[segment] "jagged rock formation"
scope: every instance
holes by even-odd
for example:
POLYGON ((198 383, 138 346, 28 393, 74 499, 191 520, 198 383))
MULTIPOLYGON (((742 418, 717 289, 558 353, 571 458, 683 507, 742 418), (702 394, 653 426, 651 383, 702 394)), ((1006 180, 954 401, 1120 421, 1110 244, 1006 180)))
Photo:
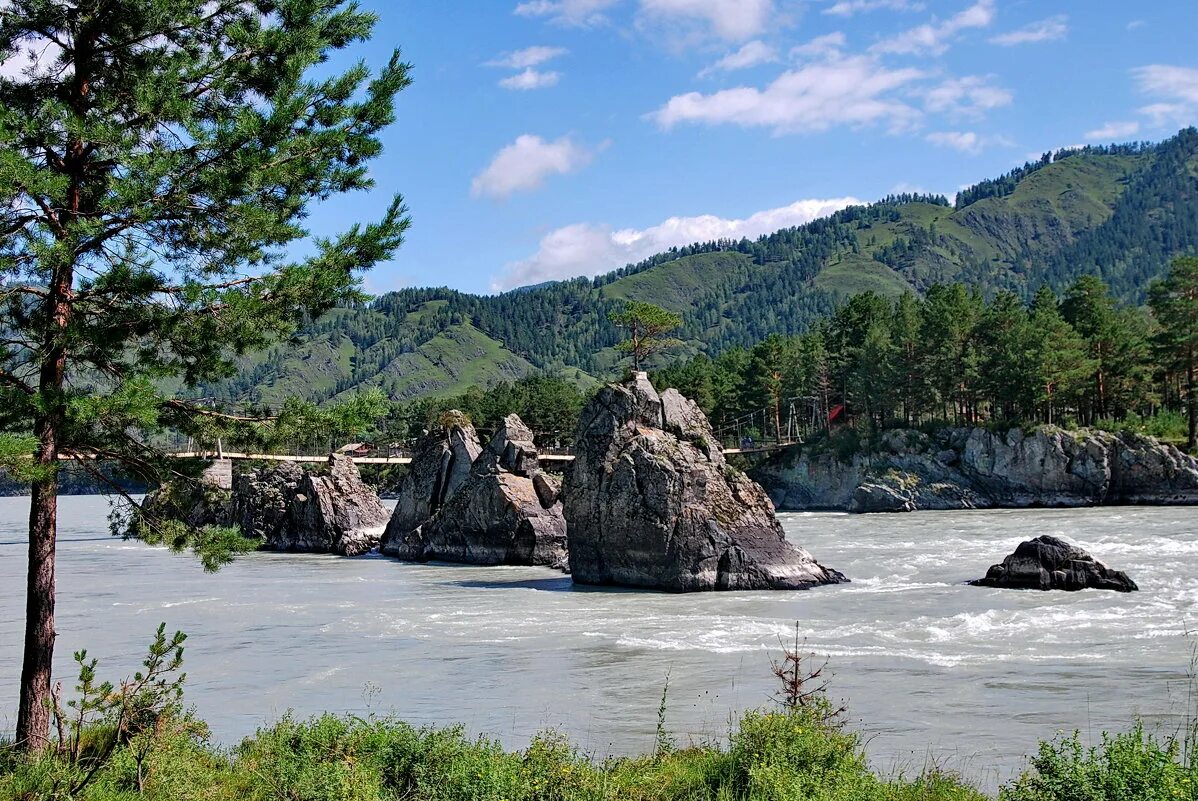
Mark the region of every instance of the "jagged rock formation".
POLYGON ((408 471, 401 481, 397 495, 397 502, 382 539, 381 551, 394 556, 401 540, 433 516, 469 477, 471 466, 482 450, 477 434, 468 419, 461 412, 454 410, 444 416, 441 426, 430 432, 418 441, 408 471))
POLYGON ((1019 589, 1076 591, 1089 588, 1129 592, 1138 590, 1137 585, 1124 572, 1113 570, 1097 560, 1084 550, 1053 536, 1041 536, 1020 544, 1013 554, 1006 557, 1002 563, 990 567, 985 578, 969 582, 977 586, 1019 589))
POLYGON ((359 472, 351 459, 337 455, 330 455, 326 473, 307 473, 294 463, 284 462, 275 467, 254 470, 234 477, 232 519, 240 526, 243 536, 260 539, 265 549, 287 551, 330 553, 353 556, 368 552, 377 546, 390 515, 374 491, 362 482, 359 472))
POLYGON ((752 471, 780 509, 836 509, 859 512, 1006 507, 1068 507, 1128 504, 1162 505, 1198 503, 1198 461, 1173 447, 1141 435, 1111 433, 1095 430, 1070 431, 1044 426, 1028 433, 1018 428, 999 433, 980 428, 949 428, 931 435, 909 430, 889 431, 870 449, 844 458, 830 452, 788 452, 774 457, 752 471))
POLYGON ((575 441, 576 457, 567 474, 562 492, 570 536, 570 565, 575 582, 656 588, 670 591, 796 589, 844 581, 844 576, 817 563, 807 552, 786 541, 769 498, 755 482, 726 464, 722 451, 704 415, 693 403, 671 388, 659 395, 643 372, 623 384, 603 387, 583 411, 575 441))
POLYGON ((194 528, 209 526, 238 526, 245 537, 259 540, 263 549, 269 550, 360 555, 376 547, 390 515, 374 491, 363 482, 351 458, 331 454, 325 469, 318 472, 305 471, 295 462, 285 462, 233 476, 229 460, 220 460, 203 472, 198 481, 170 483, 148 495, 141 505, 146 520, 135 521, 134 529, 158 519, 179 520, 194 528))
MULTIPOLYGON (((540 471, 533 435, 517 415, 510 415, 470 466, 466 477, 427 521, 401 535, 389 531, 382 552, 409 561, 446 561, 485 565, 506 564, 566 566, 566 525, 552 480, 540 471)), ((412 485, 429 484, 423 477, 415 476, 412 485)))

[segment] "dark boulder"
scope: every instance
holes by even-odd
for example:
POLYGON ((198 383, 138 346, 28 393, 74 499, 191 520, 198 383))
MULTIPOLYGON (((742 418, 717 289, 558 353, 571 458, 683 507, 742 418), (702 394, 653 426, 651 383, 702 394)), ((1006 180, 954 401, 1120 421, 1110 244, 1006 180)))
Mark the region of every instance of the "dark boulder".
POLYGON ((701 409, 673 389, 659 394, 642 372, 627 381, 602 388, 583 411, 575 440, 576 455, 563 484, 564 513, 569 527, 571 572, 576 582, 654 588, 670 591, 796 589, 846 581, 843 575, 819 564, 804 550, 786 541, 772 504, 761 487, 725 462, 721 447, 701 409))
POLYGON ((1045 535, 1021 543, 1012 554, 1006 557, 1001 564, 993 565, 988 571, 986 577, 969 583, 976 586, 1018 589, 1078 591, 1089 588, 1129 592, 1138 590, 1137 585, 1124 572, 1113 570, 1095 559, 1089 553, 1058 538, 1045 535))

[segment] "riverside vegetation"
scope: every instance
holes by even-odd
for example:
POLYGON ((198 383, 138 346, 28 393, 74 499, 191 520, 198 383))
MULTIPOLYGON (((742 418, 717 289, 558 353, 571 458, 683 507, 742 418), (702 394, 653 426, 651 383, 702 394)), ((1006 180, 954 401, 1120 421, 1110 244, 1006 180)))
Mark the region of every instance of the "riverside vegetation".
MULTIPOLYGON (((542 732, 523 750, 507 750, 495 739, 468 736, 462 727, 414 727, 390 716, 323 715, 302 721, 288 715, 229 749, 210 742, 205 724, 184 706, 182 665, 184 634, 169 636, 160 625, 141 671, 118 685, 98 680, 96 661, 78 652, 79 678, 74 698, 65 702, 56 692, 54 707, 57 734, 48 749, 28 754, 0 742, 0 798, 17 800, 144 801, 394 801, 413 799, 436 801, 986 801, 987 796, 952 772, 929 766, 910 776, 882 776, 868 766, 861 737, 843 721, 843 708, 827 699, 822 666, 812 670, 797 641, 772 667, 780 682, 775 705, 747 712, 730 725, 726 738, 680 745, 668 733, 668 695, 663 691, 655 750, 643 756, 599 760, 578 750, 557 732, 542 732)), ((1077 733, 1040 744, 1023 774, 999 790, 999 801, 1162 801, 1198 798, 1198 769, 1192 733, 1157 737, 1138 724, 1122 734, 1106 734, 1091 747, 1077 733)))

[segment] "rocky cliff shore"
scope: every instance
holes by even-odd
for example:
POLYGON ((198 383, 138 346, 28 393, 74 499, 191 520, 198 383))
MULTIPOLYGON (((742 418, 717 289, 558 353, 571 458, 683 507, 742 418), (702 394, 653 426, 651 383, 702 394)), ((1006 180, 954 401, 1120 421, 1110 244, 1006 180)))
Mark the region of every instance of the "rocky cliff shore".
POLYGON ((1198 504, 1198 460, 1149 437, 1092 430, 1068 431, 1048 426, 1028 432, 1018 428, 1000 432, 977 428, 949 428, 930 434, 909 430, 892 430, 881 436, 875 445, 852 455, 842 455, 818 446, 784 452, 756 467, 751 475, 764 486, 777 507, 783 510, 831 509, 858 512, 888 512, 977 508, 1074 507, 1101 505, 1145 505, 1198 504))

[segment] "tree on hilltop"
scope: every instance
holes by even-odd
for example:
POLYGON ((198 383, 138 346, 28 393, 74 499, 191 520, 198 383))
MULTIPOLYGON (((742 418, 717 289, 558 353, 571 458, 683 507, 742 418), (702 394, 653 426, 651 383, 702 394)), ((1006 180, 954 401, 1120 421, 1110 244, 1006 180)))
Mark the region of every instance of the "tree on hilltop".
POLYGON ((316 240, 313 256, 293 259, 287 246, 308 236, 303 226, 311 203, 372 186, 367 163, 381 152, 380 131, 394 120, 394 98, 410 81, 398 50, 374 77, 362 62, 342 72, 328 70, 329 57, 368 38, 376 19, 343 0, 7 0, 0 13, 0 223, 0 431, 30 425, 37 442, 27 465, 32 480, 26 627, 16 739, 27 750, 47 746, 54 641, 55 553, 59 459, 72 458, 94 471, 86 455, 115 461, 146 478, 159 478, 171 472, 147 435, 167 427, 187 432, 225 416, 162 391, 173 379, 187 386, 234 375, 236 357, 287 336, 304 320, 359 296, 357 273, 392 255, 409 223, 401 196, 394 197, 375 223, 353 226, 336 237, 316 240))
POLYGON ((682 325, 682 316, 652 304, 638 301, 628 301, 620 311, 612 312, 609 316, 610 321, 618 327, 627 330, 627 339, 617 344, 616 349, 632 358, 634 371, 640 371, 644 363, 655 354, 683 343, 679 340, 664 336, 682 325))

